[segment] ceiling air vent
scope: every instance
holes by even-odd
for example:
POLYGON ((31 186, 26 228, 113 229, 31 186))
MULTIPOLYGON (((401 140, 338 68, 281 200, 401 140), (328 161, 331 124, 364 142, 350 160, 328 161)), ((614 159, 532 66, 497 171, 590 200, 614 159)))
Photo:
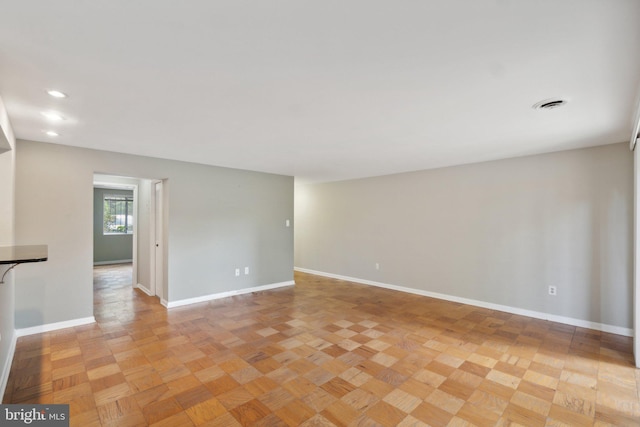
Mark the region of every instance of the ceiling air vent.
POLYGON ((535 109, 548 110, 560 107, 567 104, 568 100, 558 99, 550 99, 542 101, 541 101, 531 106, 535 109))

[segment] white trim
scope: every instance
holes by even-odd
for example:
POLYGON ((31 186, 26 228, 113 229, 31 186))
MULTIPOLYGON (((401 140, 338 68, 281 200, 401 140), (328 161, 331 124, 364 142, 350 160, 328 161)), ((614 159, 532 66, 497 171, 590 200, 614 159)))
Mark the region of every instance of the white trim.
POLYGON ((634 334, 633 350, 635 361, 635 366, 640 369, 640 149, 634 151, 634 170, 633 211, 633 292, 633 321, 635 333, 634 334))
POLYGON ((149 230, 148 248, 149 264, 149 288, 152 295, 156 295, 156 273, 155 269, 156 259, 156 255, 155 253, 156 247, 156 186, 157 180, 153 180, 150 185, 149 194, 149 218, 148 216, 149 224, 148 226, 149 230))
POLYGON ((116 260, 106 261, 94 262, 93 264, 94 266, 107 265, 117 264, 132 263, 133 261, 133 259, 126 259, 124 260, 116 260))
POLYGON ((509 313, 519 315, 585 328, 626 336, 633 336, 633 329, 583 320, 536 311, 514 307, 444 294, 378 282, 307 269, 295 267, 295 271, 332 278, 403 292, 449 301, 456 302, 509 313))
POLYGON ((96 322, 95 317, 91 316, 92 317, 81 318, 65 321, 41 325, 27 328, 17 329, 16 332, 16 336, 20 337, 58 330, 78 326, 94 323, 96 322))
POLYGON ((206 295, 198 297, 168 302, 169 301, 162 300, 162 304, 169 308, 192 304, 239 295, 244 294, 274 289, 288 286, 295 285, 295 281, 291 281, 283 282, 236 290, 206 295))
POLYGON ((161 305, 162 305, 167 308, 169 308, 169 303, 166 299, 162 298, 161 299, 161 305))
POLYGON ((139 289, 147 295, 150 296, 154 296, 148 288, 139 283, 135 286, 135 288, 139 289))
MULTIPOLYGON (((138 215, 139 209, 138 205, 139 203, 138 184, 133 187, 133 222, 132 255, 132 283, 137 283, 138 277, 138 233, 139 235, 138 228, 140 224, 138 215)), ((137 183, 141 183, 140 182, 139 178, 137 183)))
POLYGON ((17 335, 14 331, 10 340, 10 345, 8 350, 7 357, 0 373, 0 396, 4 396, 8 382, 8 380, 15 352, 17 340, 17 335))
MULTIPOLYGON (((132 190, 138 185, 132 184, 123 184, 110 182, 100 181, 94 181, 93 184, 94 188, 106 189, 127 190, 132 190)), ((135 180, 136 178, 122 177, 114 175, 108 175, 117 178, 123 178, 135 180)))

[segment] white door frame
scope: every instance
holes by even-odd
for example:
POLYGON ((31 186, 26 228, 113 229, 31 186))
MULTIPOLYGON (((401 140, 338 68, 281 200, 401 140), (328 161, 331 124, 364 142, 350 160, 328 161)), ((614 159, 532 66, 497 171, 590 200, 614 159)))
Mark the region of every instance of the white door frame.
POLYGON ((152 203, 151 215, 152 219, 150 246, 150 276, 151 280, 150 287, 151 294, 159 297, 161 301, 165 300, 164 289, 164 238, 163 234, 164 226, 163 221, 164 203, 164 185, 162 180, 154 180, 152 183, 151 195, 152 203))
POLYGON ((632 305, 633 315, 634 342, 633 347, 636 367, 640 368, 640 193, 640 149, 636 146, 633 153, 634 159, 634 198, 633 202, 634 208, 634 229, 633 238, 634 242, 633 247, 633 301, 632 305))
POLYGON ((134 211, 133 214, 133 218, 134 224, 133 228, 132 257, 132 285, 137 288, 138 282, 138 226, 139 228, 138 213, 139 210, 138 205, 139 201, 138 196, 138 185, 134 185, 133 192, 134 201, 133 206, 134 211))

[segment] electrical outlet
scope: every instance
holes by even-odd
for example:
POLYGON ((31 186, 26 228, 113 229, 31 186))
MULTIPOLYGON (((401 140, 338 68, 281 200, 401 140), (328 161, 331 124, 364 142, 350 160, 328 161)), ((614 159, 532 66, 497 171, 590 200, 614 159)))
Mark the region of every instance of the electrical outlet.
POLYGON ((245 267, 244 272, 245 275, 248 275, 249 273, 249 267, 247 267, 249 266, 245 267))
POLYGON ((557 290, 556 286, 550 286, 549 285, 548 290, 549 295, 556 296, 557 294, 557 290))
POLYGON ((379 263, 375 263, 375 269, 378 270, 379 270, 379 263))
POLYGON ((235 270, 235 275, 236 277, 240 276, 240 270, 241 269, 237 268, 235 270))

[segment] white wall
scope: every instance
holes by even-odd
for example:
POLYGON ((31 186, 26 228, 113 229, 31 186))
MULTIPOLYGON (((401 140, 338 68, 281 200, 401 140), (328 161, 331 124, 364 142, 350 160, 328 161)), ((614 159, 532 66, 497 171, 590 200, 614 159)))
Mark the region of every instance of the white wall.
POLYGON ((296 186, 295 266, 300 268, 400 286, 624 328, 632 328, 632 267, 633 161, 626 143, 606 146, 359 180, 296 186), (548 296, 549 285, 557 286, 558 296, 548 296))
MULTIPOLYGON (((0 99, 0 224, 0 246, 8 246, 14 244, 15 176, 15 140, 2 99, 0 99)), ((8 378, 13 350, 14 332, 14 280, 13 271, 7 274, 4 284, 0 284, 0 396, 3 396, 8 378)), ((7 270, 8 266, 1 265, 0 270, 0 277, 7 270)))
POLYGON ((16 328, 23 328, 92 316, 92 231, 93 173, 165 179, 166 235, 166 299, 170 302, 212 294, 289 281, 293 279, 293 228, 284 228, 285 220, 293 217, 293 178, 289 177, 108 152, 18 140, 16 164, 16 241, 21 244, 49 244, 49 260, 17 272, 16 281, 21 284, 16 290, 16 328), (235 269, 250 266, 251 275, 235 277, 235 269))

